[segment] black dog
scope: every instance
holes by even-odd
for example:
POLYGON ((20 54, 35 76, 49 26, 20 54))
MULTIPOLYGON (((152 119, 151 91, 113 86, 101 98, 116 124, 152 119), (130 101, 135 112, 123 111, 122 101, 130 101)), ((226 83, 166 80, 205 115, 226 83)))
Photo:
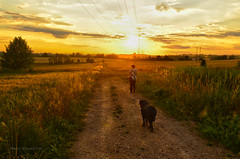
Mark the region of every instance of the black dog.
POLYGON ((155 107, 149 105, 148 101, 146 100, 140 100, 139 104, 141 108, 142 117, 143 121, 143 125, 144 127, 146 123, 147 126, 148 121, 150 125, 149 127, 151 132, 153 132, 153 127, 152 123, 155 122, 155 119, 157 112, 155 108, 155 107))

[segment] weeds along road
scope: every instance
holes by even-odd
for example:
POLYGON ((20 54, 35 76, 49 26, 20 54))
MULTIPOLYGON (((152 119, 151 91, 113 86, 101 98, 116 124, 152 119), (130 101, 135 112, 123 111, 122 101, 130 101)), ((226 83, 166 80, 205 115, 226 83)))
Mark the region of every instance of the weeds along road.
POLYGON ((196 134, 192 132, 188 126, 182 122, 177 121, 164 114, 161 110, 157 109, 156 121, 154 125, 154 133, 150 132, 148 128, 141 126, 142 122, 139 104, 139 100, 144 98, 139 94, 130 94, 129 89, 129 85, 122 80, 120 76, 114 74, 114 71, 108 71, 104 70, 100 78, 98 86, 91 104, 91 106, 86 118, 86 126, 83 131, 79 133, 78 137, 70 151, 71 151, 71 158, 76 159, 227 159, 229 152, 220 147, 212 146, 207 146, 207 142, 199 138, 196 134))

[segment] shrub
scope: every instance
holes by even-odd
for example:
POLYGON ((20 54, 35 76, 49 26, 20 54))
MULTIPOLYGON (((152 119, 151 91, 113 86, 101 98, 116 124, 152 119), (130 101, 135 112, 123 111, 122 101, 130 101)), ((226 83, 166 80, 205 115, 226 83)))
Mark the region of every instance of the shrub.
POLYGON ((201 63, 200 62, 200 66, 206 67, 206 60, 204 59, 200 59, 201 63))

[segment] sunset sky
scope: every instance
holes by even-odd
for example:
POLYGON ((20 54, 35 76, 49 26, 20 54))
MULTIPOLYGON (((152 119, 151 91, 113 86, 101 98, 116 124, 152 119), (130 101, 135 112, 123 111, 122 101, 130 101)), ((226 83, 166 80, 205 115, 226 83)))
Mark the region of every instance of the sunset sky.
POLYGON ((156 55, 175 54, 190 54, 196 52, 196 47, 201 47, 201 53, 206 54, 240 54, 240 0, 0 0, 0 51, 5 51, 5 47, 15 36, 22 36, 28 43, 35 53, 49 52, 56 53, 71 53, 75 52, 86 53, 103 53, 132 54, 132 52, 156 55))

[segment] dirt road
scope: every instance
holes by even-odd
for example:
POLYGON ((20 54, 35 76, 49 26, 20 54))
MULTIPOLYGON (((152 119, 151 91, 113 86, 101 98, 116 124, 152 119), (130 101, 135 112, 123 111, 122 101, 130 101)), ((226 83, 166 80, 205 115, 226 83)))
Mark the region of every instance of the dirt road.
POLYGON ((204 141, 195 135, 187 125, 168 117, 161 110, 157 109, 158 112, 154 126, 154 132, 150 132, 148 128, 140 126, 142 125, 140 110, 138 103, 140 99, 144 99, 138 93, 134 94, 130 94, 128 85, 117 76, 112 76, 110 79, 109 76, 104 76, 100 78, 99 85, 95 93, 94 100, 93 98, 90 110, 87 114, 85 129, 80 133, 76 142, 71 150, 73 159, 226 159, 229 153, 221 148, 213 146, 207 146, 206 141, 204 141))

